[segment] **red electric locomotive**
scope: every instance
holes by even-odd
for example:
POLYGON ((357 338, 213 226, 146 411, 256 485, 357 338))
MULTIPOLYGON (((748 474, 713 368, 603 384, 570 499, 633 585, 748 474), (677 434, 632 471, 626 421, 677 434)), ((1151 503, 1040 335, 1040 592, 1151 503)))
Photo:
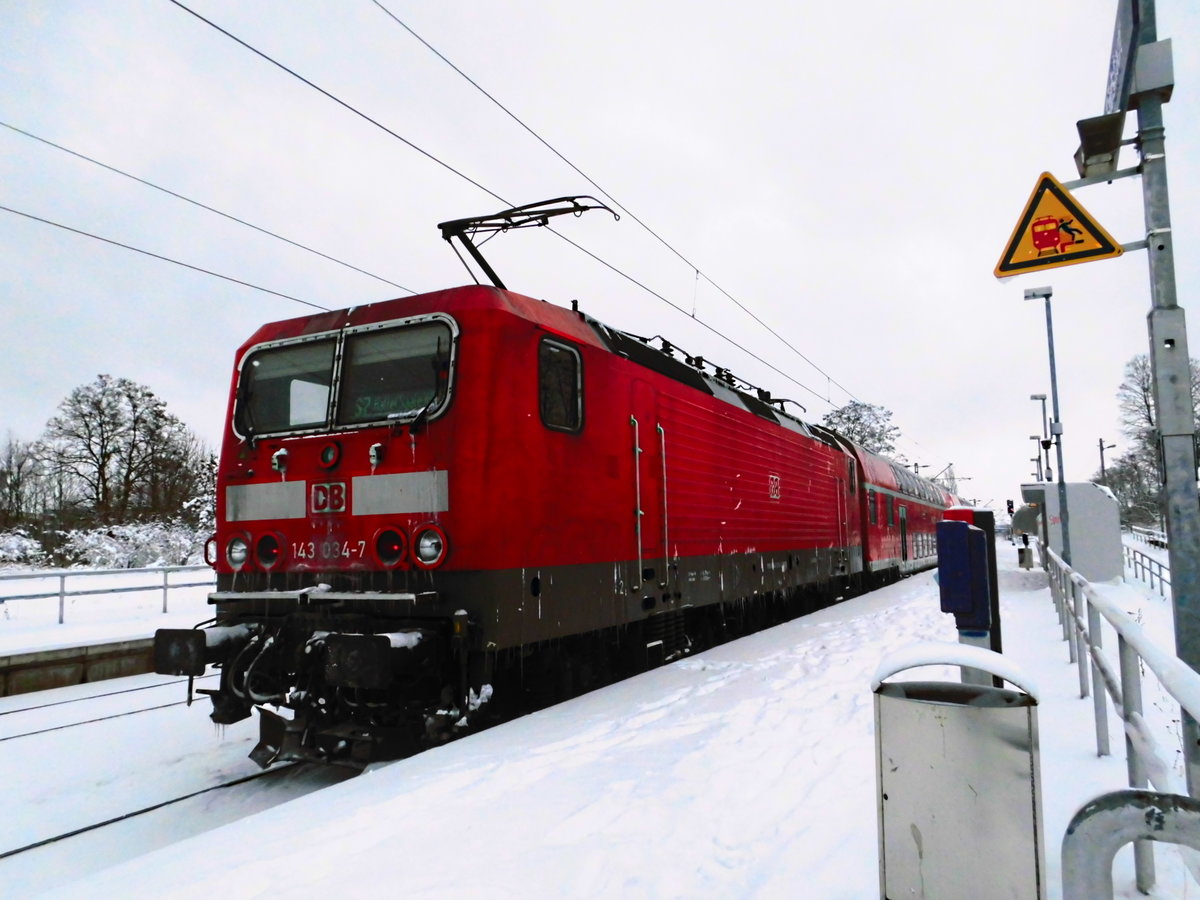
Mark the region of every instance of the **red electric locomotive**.
POLYGON ((466 236, 465 226, 543 224, 547 215, 589 208, 572 199, 570 207, 528 207, 441 226, 446 237, 459 237, 498 285, 463 287, 264 325, 238 350, 218 475, 217 532, 208 546, 217 577, 215 625, 191 630, 161 630, 156 637, 156 670, 193 676, 218 663, 221 685, 211 692, 213 721, 230 724, 260 709, 261 739, 251 756, 264 767, 281 758, 363 764, 467 727, 481 704, 531 692, 552 699, 826 604, 849 592, 935 563, 934 525, 954 499, 932 483, 784 411, 781 403, 693 357, 603 325, 587 315, 506 291, 466 236))

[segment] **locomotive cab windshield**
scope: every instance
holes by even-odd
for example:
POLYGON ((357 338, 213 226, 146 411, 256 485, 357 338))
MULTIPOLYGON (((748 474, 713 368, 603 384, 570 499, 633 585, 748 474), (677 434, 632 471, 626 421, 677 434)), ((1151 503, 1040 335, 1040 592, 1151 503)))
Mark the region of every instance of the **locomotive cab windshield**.
POLYGON ((437 415, 448 403, 455 328, 450 320, 439 317, 416 322, 368 326, 325 336, 267 344, 248 351, 241 369, 234 420, 236 431, 245 437, 318 431, 341 427, 427 418, 437 415))

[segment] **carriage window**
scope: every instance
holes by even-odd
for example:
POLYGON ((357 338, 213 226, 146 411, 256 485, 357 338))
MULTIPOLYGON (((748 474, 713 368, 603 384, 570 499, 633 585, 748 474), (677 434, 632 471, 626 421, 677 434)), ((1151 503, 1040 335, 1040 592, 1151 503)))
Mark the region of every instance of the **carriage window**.
POLYGON ((443 322, 417 325, 353 334, 347 337, 337 420, 339 424, 358 424, 375 421, 412 419, 423 413, 427 416, 443 404, 447 395, 451 341, 450 329, 443 322))
POLYGON ((876 493, 872 490, 868 490, 867 495, 867 504, 870 524, 874 525, 878 524, 878 519, 876 493))
POLYGON ((888 495, 887 500, 887 524, 890 528, 895 525, 895 505, 894 498, 888 495))
POLYGON ((289 431, 322 426, 326 423, 332 377, 335 341, 331 338, 288 346, 270 348, 252 353, 243 366, 239 383, 235 422, 240 434, 250 435, 289 431))
POLYGON ((581 428, 583 410, 581 364, 579 353, 572 347, 549 340, 543 340, 539 346, 539 408, 542 421, 548 427, 562 430, 577 431, 581 428))

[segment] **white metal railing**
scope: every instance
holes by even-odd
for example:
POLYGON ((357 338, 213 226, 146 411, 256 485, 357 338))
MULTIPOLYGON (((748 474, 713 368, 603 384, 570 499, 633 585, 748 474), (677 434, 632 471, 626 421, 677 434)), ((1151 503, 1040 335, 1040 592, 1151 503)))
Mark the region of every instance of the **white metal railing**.
POLYGON ((1161 596, 1165 596, 1165 587, 1170 586, 1169 573, 1169 567, 1162 562, 1128 545, 1123 545, 1125 566, 1133 571, 1134 576, 1148 583, 1150 588, 1154 589, 1156 585, 1161 596))
POLYGON ((210 586, 215 583, 215 574, 208 565, 171 566, 135 569, 90 569, 46 570, 35 572, 0 575, 0 584, 22 581, 31 582, 58 581, 57 590, 10 594, 5 590, 0 592, 0 605, 7 601, 58 598, 58 623, 63 625, 65 616, 65 601, 67 597, 125 593, 158 590, 162 591, 162 613, 168 613, 168 593, 174 589, 191 587, 210 586), (160 575, 162 581, 146 584, 126 584, 116 587, 67 589, 67 579, 128 576, 145 576, 160 575), (172 573, 205 571, 209 574, 205 580, 181 582, 171 580, 172 573))
POLYGON ((1161 530, 1149 528, 1141 526, 1131 526, 1129 530, 1132 537, 1142 542, 1155 546, 1164 548, 1168 546, 1168 541, 1166 533, 1161 530))
MULTIPOLYGON (((1110 755, 1106 693, 1111 696, 1115 710, 1124 723, 1129 788, 1144 789, 1151 783, 1162 794, 1175 794, 1170 771, 1143 716, 1141 677, 1143 666, 1155 675, 1166 692, 1193 717, 1200 715, 1200 676, 1173 654, 1156 646, 1121 606, 1105 595, 1105 589, 1091 584, 1071 568, 1052 550, 1047 549, 1045 555, 1052 595, 1072 663, 1078 665, 1080 698, 1093 697, 1097 750, 1099 756, 1110 755), (1118 664, 1115 668, 1103 651, 1102 618, 1116 631, 1118 638, 1118 664), (1106 689, 1092 691, 1089 684, 1089 667, 1091 682, 1106 689)), ((1134 845, 1135 872, 1138 889, 1147 894, 1154 885, 1155 876, 1151 840, 1135 840, 1134 845)), ((1194 866, 1192 874, 1200 880, 1194 866)))

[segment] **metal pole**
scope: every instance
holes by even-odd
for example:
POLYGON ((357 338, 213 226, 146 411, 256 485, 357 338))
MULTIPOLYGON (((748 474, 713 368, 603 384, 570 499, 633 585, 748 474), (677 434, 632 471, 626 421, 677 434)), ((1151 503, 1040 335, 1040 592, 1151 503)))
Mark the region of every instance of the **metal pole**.
POLYGON ((1062 538, 1062 558, 1065 563, 1071 564, 1067 494, 1064 472, 1062 440, 1062 426, 1060 415, 1057 385, 1050 293, 1048 289, 1043 298, 1045 302, 1051 385, 1053 419, 1050 428, 1056 446, 1058 469, 1058 488, 1060 523, 1062 538))
MULTIPOLYGON (((1141 717, 1143 711, 1140 672, 1140 659, 1134 648, 1129 645, 1124 636, 1118 634, 1118 648, 1122 701, 1122 717, 1125 722, 1132 724, 1135 716, 1141 717)), ((1152 845, 1149 840, 1141 839, 1134 843, 1135 878, 1138 889, 1143 893, 1149 893, 1155 883, 1155 865, 1152 845)), ((1130 730, 1126 729, 1126 750, 1128 783, 1131 788, 1144 789, 1149 785, 1148 774, 1145 763, 1139 754, 1131 736, 1130 730)))
POLYGON ((1104 438, 1100 438, 1098 442, 1100 457, 1100 469, 1101 479, 1104 484, 1107 484, 1105 461, 1105 450, 1115 448, 1115 444, 1107 445, 1106 446, 1104 438))
MULTIPOLYGON (((1143 195, 1152 306, 1148 318, 1150 355, 1152 366, 1154 399, 1163 468, 1165 512, 1177 655, 1187 665, 1200 672, 1200 500, 1196 484, 1195 428, 1184 310, 1177 305, 1161 94, 1151 91, 1137 95, 1138 144, 1143 178, 1143 195)), ((1191 797, 1200 797, 1200 726, 1186 710, 1182 711, 1183 741, 1188 787, 1191 797)), ((1143 0, 1141 45, 1157 42, 1153 0, 1143 0)))
MULTIPOLYGON (((1042 395, 1041 400, 1043 419, 1043 438, 1044 442, 1048 442, 1050 438, 1049 429, 1049 422, 1046 410, 1046 396, 1042 395)), ((1045 469, 1047 480, 1052 480, 1053 476, 1050 464, 1050 453, 1049 446, 1044 443, 1045 463, 1045 469)))

